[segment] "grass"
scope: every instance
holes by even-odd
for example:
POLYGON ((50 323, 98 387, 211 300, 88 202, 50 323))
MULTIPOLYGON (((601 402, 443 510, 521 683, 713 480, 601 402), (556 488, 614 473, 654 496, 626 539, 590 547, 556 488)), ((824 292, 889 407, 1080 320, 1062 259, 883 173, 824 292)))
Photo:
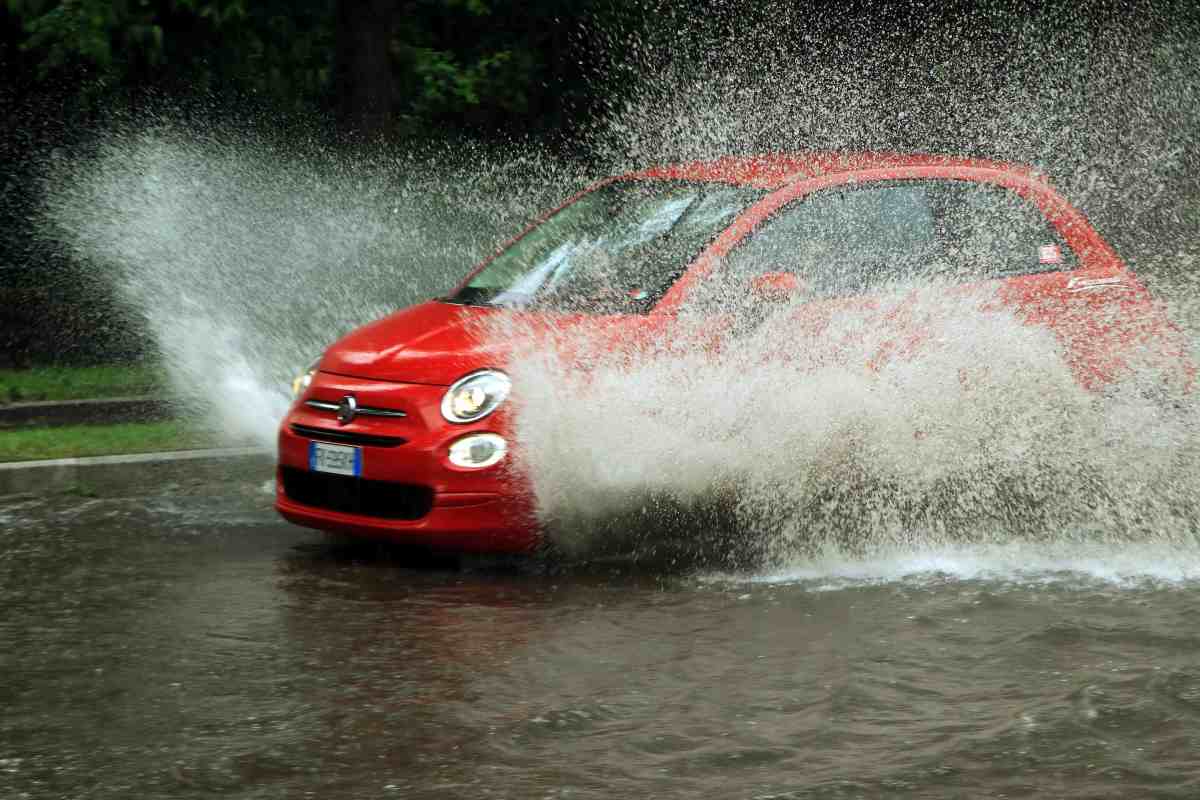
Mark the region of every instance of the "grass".
POLYGON ((91 399, 151 394, 161 391, 163 384, 162 372, 157 366, 139 365, 111 365, 84 367, 36 367, 28 369, 0 369, 0 404, 25 402, 91 399))
POLYGON ((178 421, 51 427, 34 427, 0 432, 0 462, 195 449, 219 445, 212 433, 195 430, 178 421))

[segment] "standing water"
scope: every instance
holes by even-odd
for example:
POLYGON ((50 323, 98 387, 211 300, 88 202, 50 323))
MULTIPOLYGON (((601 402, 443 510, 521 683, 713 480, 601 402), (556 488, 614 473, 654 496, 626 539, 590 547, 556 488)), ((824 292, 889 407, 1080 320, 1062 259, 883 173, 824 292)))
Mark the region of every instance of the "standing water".
MULTIPOLYGON (((32 504, 3 507, 5 536, 33 543, 2 563, 3 628, 17 635, 10 690, 0 775, 32 798, 115 762, 96 795, 320 790, 321 796, 728 796, 732 797, 1195 796, 1200 792, 1200 643, 1191 624, 1200 594, 1195 415, 1191 400, 1165 410, 1132 385, 1099 398, 1078 387, 1052 337, 1009 316, 972 314, 970 298, 920 289, 908 306, 939 344, 922 360, 854 370, 878 347, 867 320, 848 314, 836 324, 863 348, 839 363, 769 321, 734 341, 719 360, 679 342, 631 360, 598 352, 585 379, 548 351, 526 346, 512 365, 520 463, 532 479, 546 529, 569 559, 551 575, 535 560, 514 573, 417 571, 328 549, 272 520, 261 497, 227 502, 142 500, 85 504, 69 511, 32 504), (81 641, 88 647, 49 681, 36 668, 81 641), (34 607, 60 621, 54 630, 15 624, 34 607), (700 568, 672 554, 707 541, 700 568), (71 551, 90 571, 62 571, 56 559, 71 551), (966 390, 958 376, 985 363, 966 390)), ((849 33, 814 28, 783 6, 766 23, 751 15, 729 29, 681 18, 669 41, 612 39, 615 79, 639 74, 631 95, 578 129, 581 168, 528 147, 453 159, 411 154, 297 157, 260 141, 168 123, 117 127, 49 180, 46 230, 114 283, 151 330, 180 397, 231 436, 271 443, 292 375, 351 327, 446 289, 525 220, 576 190, 589 174, 719 154, 818 149, 938 151, 1010 160, 1042 168, 1111 241, 1193 337, 1200 48, 1161 20, 1074 28, 1052 15, 977 28, 932 27, 915 38, 873 34, 869 50, 849 33)), ((510 320, 489 333, 528 341, 510 320)), ((732 297, 713 301, 736 316, 732 297)))

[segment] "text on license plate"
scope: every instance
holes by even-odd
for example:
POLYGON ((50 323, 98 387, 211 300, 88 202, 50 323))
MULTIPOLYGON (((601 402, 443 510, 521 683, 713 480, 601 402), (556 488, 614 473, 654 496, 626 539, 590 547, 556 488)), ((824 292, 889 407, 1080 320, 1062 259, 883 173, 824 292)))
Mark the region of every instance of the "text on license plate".
POLYGON ((309 442, 309 470, 316 472, 320 472, 351 476, 362 476, 362 463, 361 448, 352 446, 330 444, 319 442, 309 442))

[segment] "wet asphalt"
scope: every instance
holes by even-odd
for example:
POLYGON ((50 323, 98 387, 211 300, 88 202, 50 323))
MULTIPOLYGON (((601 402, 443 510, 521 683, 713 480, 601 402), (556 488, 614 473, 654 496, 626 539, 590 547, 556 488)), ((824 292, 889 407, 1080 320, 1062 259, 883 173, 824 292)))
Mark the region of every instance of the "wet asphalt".
POLYGON ((274 518, 266 485, 246 485, 214 492, 168 492, 129 498, 9 497, 0 503, 0 798, 726 797, 731 798, 1054 797, 1200 797, 1200 586, 1185 582, 1120 584, 1050 575, 1036 581, 929 574, 856 582, 672 572, 634 563, 434 562, 392 549, 340 547, 274 518))

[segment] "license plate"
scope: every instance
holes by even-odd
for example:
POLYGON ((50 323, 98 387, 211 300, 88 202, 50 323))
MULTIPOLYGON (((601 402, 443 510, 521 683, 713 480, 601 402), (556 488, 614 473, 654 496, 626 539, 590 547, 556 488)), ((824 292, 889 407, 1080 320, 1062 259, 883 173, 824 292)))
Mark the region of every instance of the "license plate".
POLYGON ((361 448, 352 446, 338 445, 319 442, 309 442, 309 467, 311 471, 350 476, 362 476, 362 461, 361 448))

